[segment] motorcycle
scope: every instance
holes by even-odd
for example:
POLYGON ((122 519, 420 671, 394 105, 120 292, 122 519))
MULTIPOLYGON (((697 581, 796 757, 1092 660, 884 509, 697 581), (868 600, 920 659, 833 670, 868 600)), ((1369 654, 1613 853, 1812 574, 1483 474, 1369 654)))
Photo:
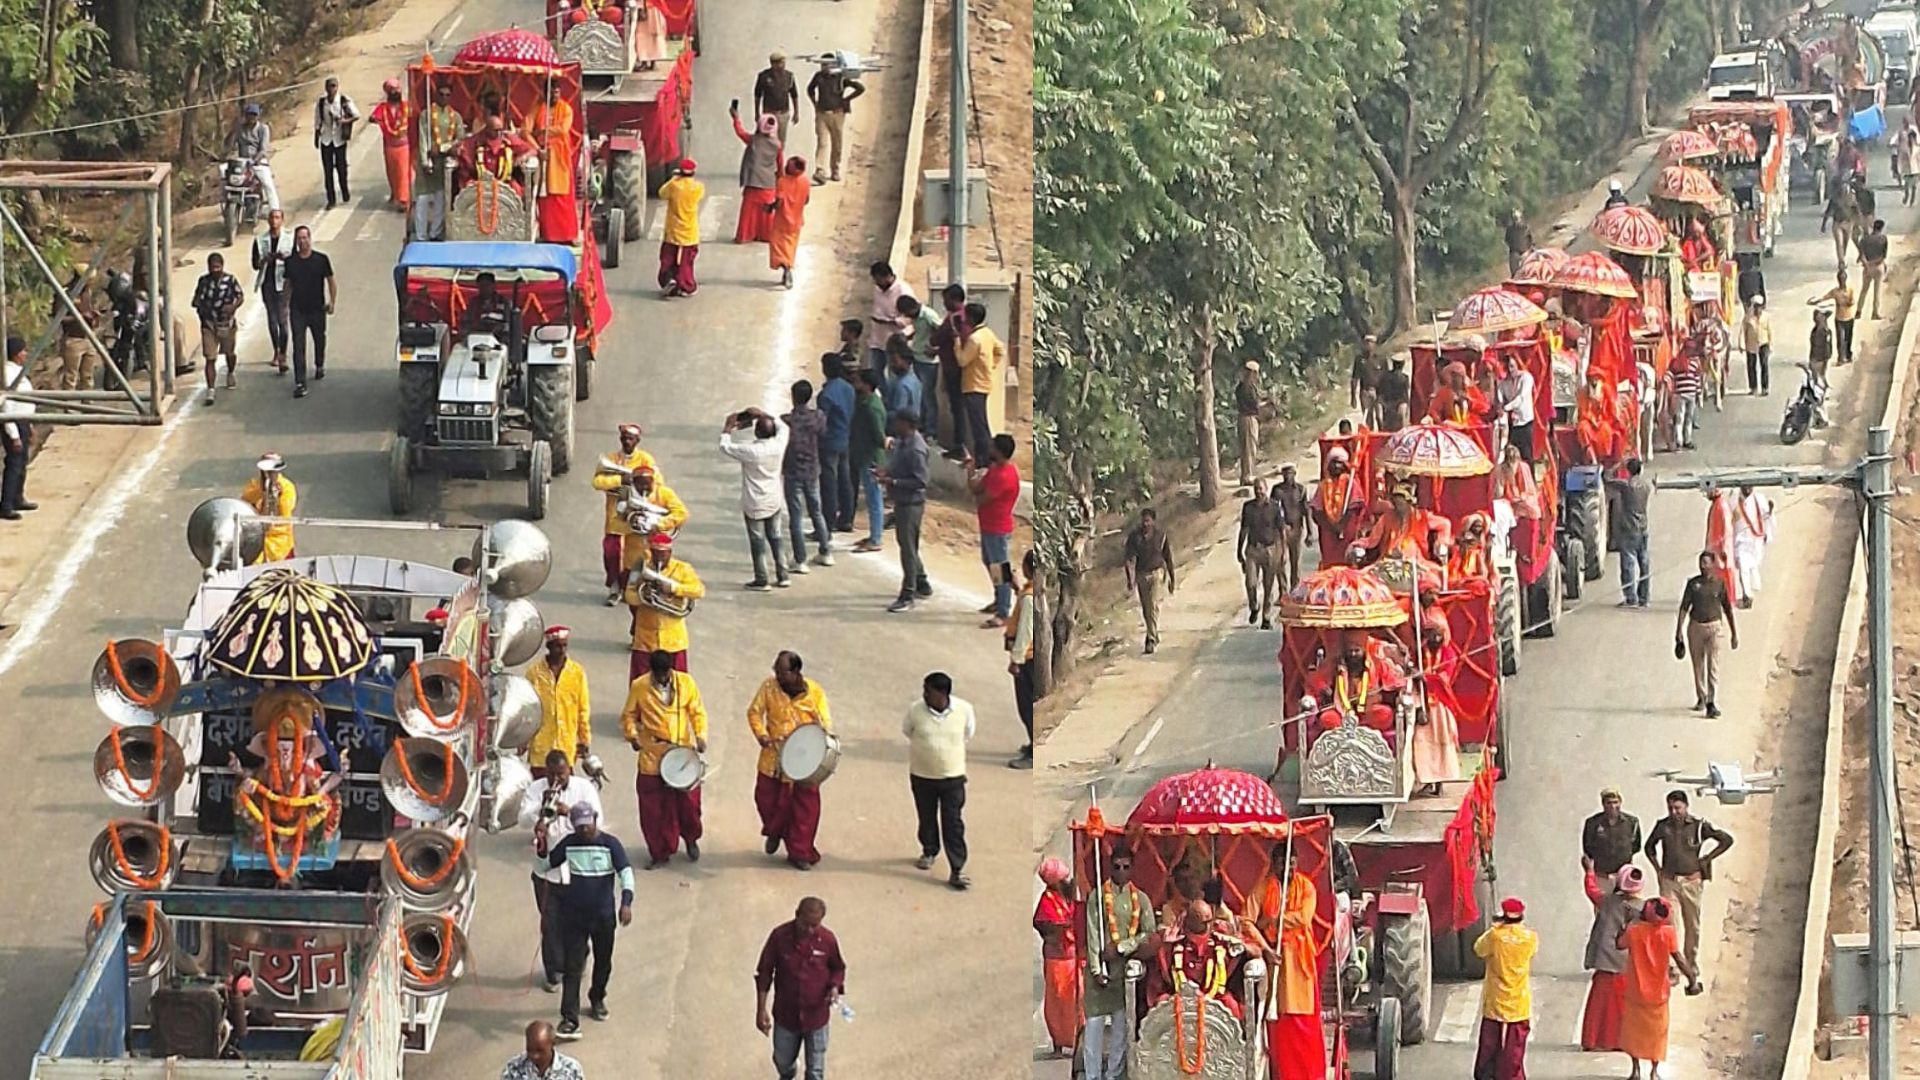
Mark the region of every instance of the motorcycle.
POLYGON ((1812 367, 1806 363, 1796 364, 1804 373, 1803 384, 1796 396, 1788 405, 1780 427, 1779 436, 1782 444, 1792 446, 1802 441, 1820 414, 1826 388, 1816 380, 1812 367))
POLYGON ((110 351, 113 361, 128 378, 146 369, 151 361, 151 344, 149 336, 150 309, 144 294, 136 290, 131 275, 123 271, 110 271, 107 278, 106 292, 112 307, 114 338, 110 351))
POLYGON ((251 162, 239 157, 229 157, 222 168, 222 219, 225 242, 223 246, 232 246, 242 224, 251 230, 259 220, 262 203, 262 191, 251 162))

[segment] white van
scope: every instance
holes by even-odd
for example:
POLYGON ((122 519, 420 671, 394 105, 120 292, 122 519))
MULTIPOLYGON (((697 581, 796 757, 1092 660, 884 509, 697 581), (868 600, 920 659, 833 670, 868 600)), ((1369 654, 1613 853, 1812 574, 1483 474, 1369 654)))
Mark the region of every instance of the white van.
POLYGON ((1886 56, 1888 90, 1897 98, 1905 95, 1910 84, 1916 40, 1920 38, 1920 20, 1912 4, 1884 5, 1869 18, 1866 24, 1867 32, 1879 42, 1886 56))

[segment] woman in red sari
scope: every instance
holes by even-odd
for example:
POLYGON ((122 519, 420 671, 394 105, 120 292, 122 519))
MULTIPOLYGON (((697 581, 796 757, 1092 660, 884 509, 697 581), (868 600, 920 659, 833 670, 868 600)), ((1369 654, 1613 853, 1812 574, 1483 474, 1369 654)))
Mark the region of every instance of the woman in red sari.
POLYGON ((1045 887, 1034 913, 1033 926, 1042 939, 1044 990, 1043 1012, 1056 1057, 1070 1056, 1076 1048, 1081 1021, 1081 990, 1075 907, 1071 892, 1069 868, 1063 860, 1050 856, 1038 867, 1038 874, 1045 887))
POLYGON ((811 185, 807 173, 807 162, 796 154, 787 160, 775 190, 776 198, 772 205, 772 218, 768 228, 769 268, 780 271, 782 287, 792 289, 793 273, 798 242, 804 223, 805 208, 810 198, 811 185))

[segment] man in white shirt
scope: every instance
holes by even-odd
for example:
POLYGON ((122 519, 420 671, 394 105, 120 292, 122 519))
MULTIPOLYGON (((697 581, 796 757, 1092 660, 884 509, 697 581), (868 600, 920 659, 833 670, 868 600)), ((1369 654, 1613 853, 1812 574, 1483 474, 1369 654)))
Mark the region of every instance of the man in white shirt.
POLYGON ((915 865, 922 870, 931 869, 944 845, 950 870, 948 884, 955 890, 967 890, 971 880, 964 874, 967 852, 962 812, 965 802, 966 770, 966 747, 975 733, 975 712, 970 703, 952 695, 952 680, 945 672, 933 672, 924 679, 922 699, 908 710, 901 728, 909 743, 910 783, 916 809, 921 854, 915 865))
POLYGON ((351 97, 340 92, 337 78, 327 77, 324 86, 324 94, 316 101, 314 117, 314 144, 320 153, 327 198, 327 209, 333 209, 336 204, 336 175, 338 182, 338 201, 349 201, 347 149, 350 142, 353 124, 361 115, 351 97))
POLYGON ((869 267, 873 286, 873 300, 867 328, 866 348, 869 369, 873 371, 879 384, 884 386, 888 363, 887 342, 894 333, 912 334, 912 321, 900 314, 898 304, 899 298, 913 295, 888 262, 878 260, 869 267))
POLYGON ((1771 541, 1774 507, 1772 501, 1745 484, 1740 486, 1733 514, 1732 533, 1733 560, 1738 580, 1738 605, 1743 609, 1750 609, 1761 585, 1761 570, 1766 546, 1771 541))
POLYGON ((764 592, 771 587, 787 588, 790 584, 789 565, 784 548, 786 506, 781 468, 789 439, 789 429, 783 421, 757 408, 749 408, 726 417, 720 440, 720 451, 740 464, 742 477, 741 506, 750 545, 754 574, 746 589, 764 592), (769 560, 774 578, 769 582, 769 560))
POLYGON ((1517 447, 1525 460, 1531 465, 1536 459, 1535 434, 1536 404, 1536 382, 1530 370, 1517 359, 1498 382, 1497 388, 1502 408, 1507 418, 1509 443, 1517 447))
POLYGON ((525 800, 523 825, 532 829, 534 854, 532 876, 536 906, 540 916, 541 952, 545 992, 557 992, 564 972, 564 953, 557 919, 551 913, 550 890, 567 882, 569 873, 568 865, 550 866, 548 856, 553 847, 573 831, 569 814, 573 806, 584 803, 592 808, 597 818, 603 814, 597 788, 584 776, 575 775, 563 749, 550 749, 545 759, 545 780, 535 791, 537 798, 525 800))
POLYGON ((1639 422, 1637 434, 1639 457, 1644 461, 1652 459, 1656 420, 1659 414, 1660 398, 1660 388, 1657 374, 1651 363, 1643 359, 1637 362, 1635 392, 1639 408, 1639 422))
MULTIPOLYGON (((24 418, 33 415, 36 406, 10 397, 0 405, 0 416, 6 419, 0 426, 0 436, 4 436, 4 467, 0 471, 0 520, 18 520, 23 512, 37 509, 37 505, 24 498, 24 485, 31 440, 30 424, 24 418)), ((25 372, 27 342, 18 336, 8 336, 5 342, 5 361, 0 377, 7 389, 15 393, 32 393, 33 387, 25 372)))

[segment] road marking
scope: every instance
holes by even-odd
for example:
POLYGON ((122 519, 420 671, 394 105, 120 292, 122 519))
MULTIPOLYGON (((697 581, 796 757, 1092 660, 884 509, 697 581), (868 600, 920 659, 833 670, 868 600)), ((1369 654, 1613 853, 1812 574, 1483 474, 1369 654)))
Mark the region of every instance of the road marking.
POLYGON ((1164 726, 1164 716, 1155 719, 1148 731, 1132 752, 1132 758, 1137 759, 1144 755, 1164 726))
POLYGON ((1433 1037, 1433 1041, 1444 1043, 1463 1043, 1476 1041, 1481 999, 1481 985, 1474 984, 1462 988, 1449 995, 1433 1037))
POLYGON ((352 203, 347 205, 320 211, 317 217, 317 223, 309 226, 312 240, 316 245, 330 243, 337 238, 352 214, 352 203))
POLYGON ((460 25, 464 22, 465 12, 456 13, 443 32, 443 41, 452 41, 460 25))
POLYGON ((355 241, 362 243, 372 243, 391 238, 390 231, 384 228, 388 221, 390 215, 385 213, 368 214, 366 219, 356 234, 355 241))

